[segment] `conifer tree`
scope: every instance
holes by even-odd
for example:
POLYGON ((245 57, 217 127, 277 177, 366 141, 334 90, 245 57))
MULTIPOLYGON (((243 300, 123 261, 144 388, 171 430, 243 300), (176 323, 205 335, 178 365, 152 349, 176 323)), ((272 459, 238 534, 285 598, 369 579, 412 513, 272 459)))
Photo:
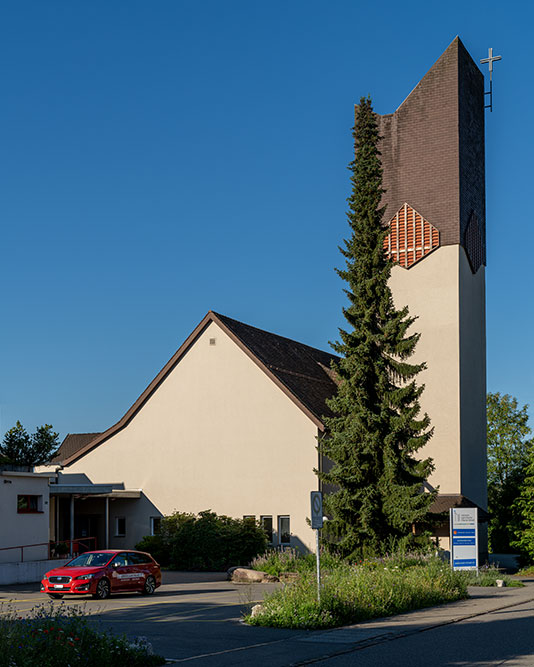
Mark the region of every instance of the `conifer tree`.
POLYGON ((347 267, 336 271, 349 287, 345 290, 350 304, 342 310, 349 326, 347 330, 340 329, 340 341, 331 345, 341 358, 335 367, 339 382, 337 394, 327 402, 334 416, 325 419, 326 434, 319 444, 320 451, 332 462, 332 467, 318 474, 329 493, 325 496, 325 508, 331 518, 323 531, 323 539, 346 556, 364 556, 383 552, 394 542, 409 540, 413 525, 424 519, 436 494, 422 493, 422 484, 433 469, 431 459, 417 460, 416 453, 432 437, 428 415, 420 416, 419 398, 424 388, 416 385, 415 376, 425 367, 425 363, 413 364, 409 362, 420 335, 409 330, 415 319, 409 316, 407 307, 396 310, 388 284, 392 263, 383 250, 388 231, 383 222, 384 209, 379 206, 383 192, 378 129, 370 98, 361 98, 354 129, 355 159, 350 163, 352 190, 347 214, 351 233, 341 249, 347 267))
POLYGON ((59 446, 58 437, 58 433, 54 432, 52 426, 47 424, 38 427, 35 433, 30 435, 23 426, 20 421, 17 421, 15 426, 5 433, 2 444, 0 442, 0 456, 6 463, 10 463, 18 465, 30 466, 41 465, 48 462, 55 454, 59 446))

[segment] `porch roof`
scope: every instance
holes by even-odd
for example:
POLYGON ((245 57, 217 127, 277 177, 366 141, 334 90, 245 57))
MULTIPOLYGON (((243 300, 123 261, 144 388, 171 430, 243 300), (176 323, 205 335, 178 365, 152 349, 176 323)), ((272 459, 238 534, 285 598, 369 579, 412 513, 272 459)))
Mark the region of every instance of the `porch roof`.
POLYGON ((141 489, 115 489, 112 484, 51 484, 49 489, 50 495, 67 496, 73 495, 82 496, 117 498, 140 498, 141 493, 141 489))

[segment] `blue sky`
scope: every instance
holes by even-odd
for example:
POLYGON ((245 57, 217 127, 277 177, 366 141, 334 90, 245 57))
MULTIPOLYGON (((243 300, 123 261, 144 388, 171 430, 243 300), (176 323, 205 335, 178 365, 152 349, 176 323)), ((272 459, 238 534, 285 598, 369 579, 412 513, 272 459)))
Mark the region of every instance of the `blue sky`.
POLYGON ((487 115, 487 286, 488 390, 515 394, 521 403, 534 404, 532 331, 531 258, 534 236, 530 210, 533 99, 531 51, 534 5, 525 2, 369 3, 350 1, 161 0, 157 1, 4 1, 0 7, 0 146, 1 303, 0 376, 0 435, 20 419, 28 429, 50 422, 61 433, 103 430, 118 420, 209 309, 327 350, 342 323, 343 286, 333 269, 342 262, 337 249, 347 231, 345 212, 352 144, 353 105, 363 95, 371 94, 376 112, 392 113, 458 33, 475 60, 485 57, 489 46, 504 57, 494 68, 494 112, 487 115))

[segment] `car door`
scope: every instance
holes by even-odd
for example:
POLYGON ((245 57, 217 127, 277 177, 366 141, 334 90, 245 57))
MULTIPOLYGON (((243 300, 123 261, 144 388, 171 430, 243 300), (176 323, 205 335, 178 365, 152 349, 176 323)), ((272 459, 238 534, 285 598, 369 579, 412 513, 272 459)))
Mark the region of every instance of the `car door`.
POLYGON ((146 557, 142 554, 138 552, 130 552, 128 555, 128 562, 132 564, 132 569, 135 573, 135 577, 131 576, 134 583, 134 587, 138 589, 142 589, 146 578, 150 572, 146 557))
POLYGON ((114 592, 127 591, 136 588, 134 579, 138 576, 134 571, 134 567, 129 563, 127 553, 125 552, 121 552, 114 557, 110 564, 111 568, 111 587, 114 592))

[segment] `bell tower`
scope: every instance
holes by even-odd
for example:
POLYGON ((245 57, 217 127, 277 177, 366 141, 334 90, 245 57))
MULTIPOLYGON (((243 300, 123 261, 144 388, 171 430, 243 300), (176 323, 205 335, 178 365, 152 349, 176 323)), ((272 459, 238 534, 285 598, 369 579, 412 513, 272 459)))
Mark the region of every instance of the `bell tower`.
POLYGON ((409 306, 410 314, 418 318, 413 326, 421 335, 414 360, 426 362, 428 367, 418 378, 426 387, 421 398, 422 410, 428 412, 435 432, 422 454, 434 458, 435 471, 428 483, 437 488, 443 500, 460 496, 484 509, 487 505, 486 474, 486 439, 485 244, 484 78, 458 36, 394 113, 379 117, 380 149, 382 155, 385 217, 390 229, 384 248, 395 261, 390 282, 396 307, 409 306))

